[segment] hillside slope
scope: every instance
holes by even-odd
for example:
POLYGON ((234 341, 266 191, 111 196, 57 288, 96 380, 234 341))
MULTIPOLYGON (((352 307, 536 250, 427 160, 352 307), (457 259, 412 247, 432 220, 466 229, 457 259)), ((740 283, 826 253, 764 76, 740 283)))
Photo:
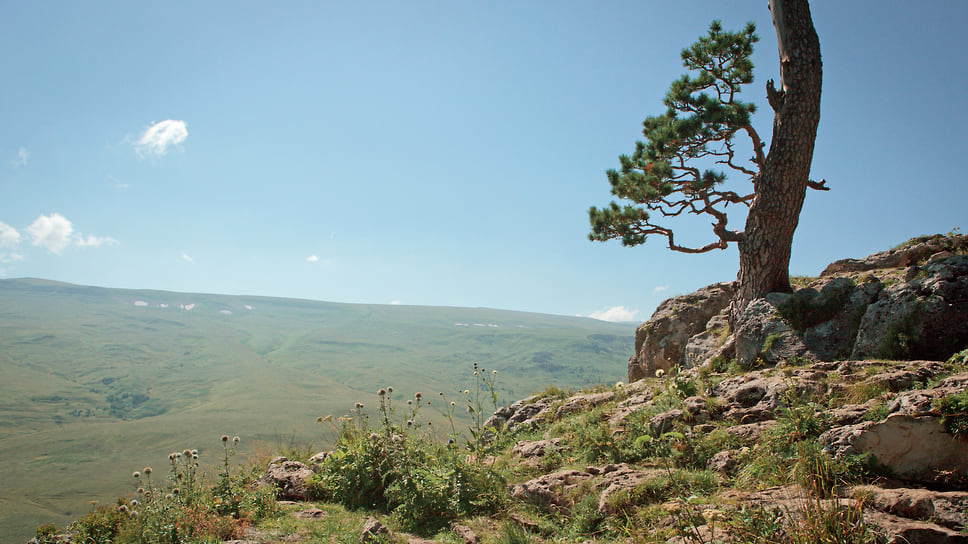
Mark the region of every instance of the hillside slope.
POLYGON ((476 309, 336 304, 301 300, 94 288, 32 279, 0 280, 0 372, 4 393, 0 399, 0 456, 7 460, 0 469, 0 542, 23 540, 43 521, 68 521, 88 509, 90 500, 107 501, 128 489, 123 484, 131 468, 188 446, 197 447, 224 433, 244 436, 244 452, 263 447, 325 441, 315 417, 339 412, 388 383, 405 390, 451 391, 467 377, 475 361, 502 372, 498 393, 502 399, 514 399, 544 387, 546 383, 578 386, 620 379, 632 341, 633 326, 579 318, 476 309))

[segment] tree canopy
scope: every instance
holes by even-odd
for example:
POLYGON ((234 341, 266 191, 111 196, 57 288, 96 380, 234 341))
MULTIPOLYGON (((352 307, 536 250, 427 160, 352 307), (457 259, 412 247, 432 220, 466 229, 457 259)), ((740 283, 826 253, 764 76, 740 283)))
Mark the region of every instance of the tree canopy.
POLYGON ((777 37, 781 71, 780 89, 770 79, 765 86, 768 100, 775 113, 769 153, 751 121, 756 105, 738 99, 743 86, 753 83, 752 51, 758 39, 753 22, 738 32, 724 31, 719 21, 713 21, 707 33, 680 54, 688 73, 673 81, 663 101, 666 112, 643 120, 643 141, 637 142, 633 154, 619 156, 620 168, 606 171, 613 195, 632 203, 589 208, 592 241, 620 240, 625 247, 643 244, 649 235, 665 236, 670 249, 687 253, 703 253, 737 243, 740 251, 739 286, 733 312, 741 310, 752 299, 772 291, 789 291, 788 265, 792 240, 807 187, 826 191, 825 181, 815 182, 808 179, 819 118, 822 67, 819 44, 806 0, 769 0, 777 37), (705 215, 712 219, 713 240, 703 245, 686 245, 676 242, 674 231, 656 221, 688 214, 705 215), (727 208, 731 203, 746 209, 746 226, 741 230, 728 228, 727 208), (728 172, 748 179, 751 190, 738 192, 724 187, 728 172), (753 155, 749 159, 736 156, 744 151, 753 155))

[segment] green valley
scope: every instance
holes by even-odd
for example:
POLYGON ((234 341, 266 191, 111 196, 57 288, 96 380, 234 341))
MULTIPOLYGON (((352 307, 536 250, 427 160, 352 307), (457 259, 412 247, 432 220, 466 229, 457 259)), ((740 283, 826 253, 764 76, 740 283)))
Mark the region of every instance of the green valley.
POLYGON ((579 318, 484 309, 341 304, 287 299, 96 288, 32 279, 0 279, 0 404, 0 456, 7 460, 0 469, 0 542, 28 539, 36 525, 51 521, 62 523, 89 510, 91 501, 106 502, 130 490, 130 473, 150 464, 163 465, 170 451, 216 449, 219 434, 240 435, 246 453, 279 449, 291 442, 326 447, 324 429, 314 422, 318 416, 345 414, 356 402, 374 403, 377 389, 390 384, 403 394, 444 392, 450 395, 470 383, 473 363, 498 372, 497 387, 502 401, 510 402, 551 385, 577 387, 623 379, 627 355, 632 351, 634 326, 579 318))

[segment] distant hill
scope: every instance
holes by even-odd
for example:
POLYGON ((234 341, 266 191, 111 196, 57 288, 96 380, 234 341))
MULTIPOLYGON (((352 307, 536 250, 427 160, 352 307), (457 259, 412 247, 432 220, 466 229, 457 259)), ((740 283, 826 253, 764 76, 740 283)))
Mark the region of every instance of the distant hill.
POLYGON ((0 542, 25 540, 41 522, 72 520, 89 509, 91 500, 106 502, 128 489, 131 472, 147 465, 163 466, 171 450, 216 448, 219 434, 241 435, 248 451, 312 442, 323 448, 326 438, 315 417, 344 414, 357 402, 375 405, 376 389, 389 384, 406 397, 414 392, 451 394, 471 384, 473 363, 498 371, 497 388, 502 399, 512 401, 549 386, 574 387, 623 379, 633 344, 634 324, 613 324, 590 319, 484 309, 342 304, 290 299, 96 288, 35 279, 0 279, 0 459, 0 542))

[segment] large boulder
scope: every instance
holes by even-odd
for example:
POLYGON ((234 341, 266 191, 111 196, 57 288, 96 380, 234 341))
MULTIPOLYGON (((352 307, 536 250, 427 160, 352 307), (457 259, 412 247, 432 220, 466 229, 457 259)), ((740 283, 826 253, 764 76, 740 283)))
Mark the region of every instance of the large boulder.
POLYGON ((635 342, 635 352, 628 362, 628 380, 632 382, 647 376, 654 375, 657 370, 668 370, 676 366, 687 366, 686 347, 691 337, 705 331, 707 323, 710 319, 718 314, 728 305, 734 294, 734 282, 714 284, 687 295, 673 297, 661 303, 648 321, 637 328, 635 342))
POLYGON ((897 413, 880 422, 868 422, 836 428, 826 432, 819 438, 825 451, 836 459, 856 455, 872 455, 879 465, 888 467, 894 475, 904 480, 937 485, 964 484, 968 477, 968 442, 946 432, 940 418, 932 415, 912 415, 897 413))
POLYGON ((737 361, 748 367, 759 361, 763 363, 775 364, 781 360, 807 356, 814 357, 804 343, 801 334, 782 316, 780 309, 790 304, 795 295, 779 293, 770 293, 764 298, 753 300, 743 311, 735 323, 735 356, 737 361))
POLYGON ((273 485, 276 489, 277 500, 304 501, 308 499, 306 483, 314 474, 313 470, 307 465, 297 461, 292 461, 285 457, 276 457, 270 461, 266 471, 260 481, 261 485, 273 485))
POLYGON ((914 358, 943 360, 968 345, 968 255, 954 255, 936 259, 908 271, 909 281, 886 288, 877 301, 867 307, 860 324, 850 358, 854 359, 877 357, 900 359, 914 358))

